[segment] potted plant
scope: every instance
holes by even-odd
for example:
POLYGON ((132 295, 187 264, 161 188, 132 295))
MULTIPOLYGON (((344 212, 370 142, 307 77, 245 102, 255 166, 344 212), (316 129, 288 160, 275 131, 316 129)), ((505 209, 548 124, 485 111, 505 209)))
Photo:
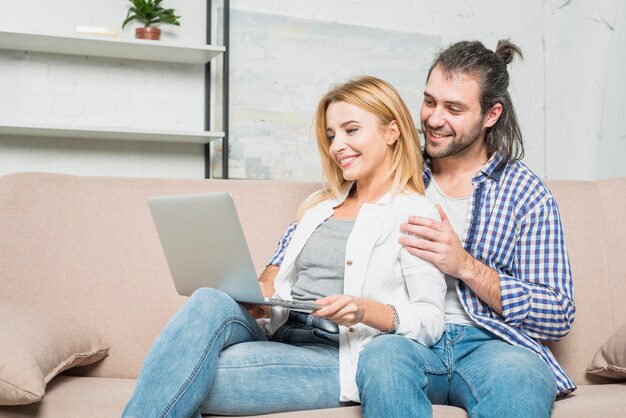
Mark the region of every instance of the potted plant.
POLYGON ((136 20, 143 23, 144 27, 136 29, 135 37, 141 39, 159 40, 161 32, 159 28, 150 26, 157 23, 165 23, 180 26, 179 20, 180 16, 175 15, 175 9, 166 9, 161 6, 162 0, 128 0, 132 3, 132 7, 130 7, 126 18, 122 25, 122 29, 131 21, 136 20))

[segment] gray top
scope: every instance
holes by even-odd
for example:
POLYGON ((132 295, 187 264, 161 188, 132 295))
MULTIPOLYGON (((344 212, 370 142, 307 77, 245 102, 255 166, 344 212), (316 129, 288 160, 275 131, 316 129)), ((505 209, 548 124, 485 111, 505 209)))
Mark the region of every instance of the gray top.
MULTIPOLYGON (((468 222, 468 215, 471 195, 463 198, 453 198, 444 194, 439 187, 434 178, 432 178, 426 190, 425 196, 434 203, 440 205, 446 214, 455 232, 460 239, 462 244, 465 245, 466 233, 468 222)), ((446 323, 450 323, 472 325, 476 325, 463 307, 457 293, 456 284, 458 280, 454 277, 446 274, 445 277, 447 288, 445 299, 445 311, 446 323)))
POLYGON ((332 218, 328 218, 317 227, 306 243, 296 260, 295 265, 297 272, 297 281, 292 287, 292 295, 295 300, 302 301, 313 301, 326 296, 343 293, 343 286, 347 240, 354 225, 354 220, 339 220, 332 218))

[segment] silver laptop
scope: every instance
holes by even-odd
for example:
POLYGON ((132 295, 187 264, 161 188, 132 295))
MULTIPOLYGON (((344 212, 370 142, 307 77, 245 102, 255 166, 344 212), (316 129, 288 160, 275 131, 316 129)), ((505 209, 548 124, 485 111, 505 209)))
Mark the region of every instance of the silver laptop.
POLYGON ((229 295, 239 302, 270 305, 278 305, 304 311, 311 311, 321 307, 313 303, 264 298, 259 283, 239 219, 230 193, 225 192, 148 197, 148 203, 176 289, 179 294, 189 296, 198 288, 207 287, 218 289, 229 295))

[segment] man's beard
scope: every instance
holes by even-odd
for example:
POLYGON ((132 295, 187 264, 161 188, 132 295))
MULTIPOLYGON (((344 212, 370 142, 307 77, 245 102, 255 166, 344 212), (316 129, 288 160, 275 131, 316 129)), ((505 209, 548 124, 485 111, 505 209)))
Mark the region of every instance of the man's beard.
POLYGON ((422 128, 425 135, 424 145, 426 154, 432 158, 442 158, 461 153, 473 145, 476 141, 480 139, 482 131, 482 118, 480 118, 468 133, 458 138, 457 139, 455 131, 450 142, 440 148, 436 147, 430 147, 427 134, 429 129, 426 121, 422 123, 422 128))

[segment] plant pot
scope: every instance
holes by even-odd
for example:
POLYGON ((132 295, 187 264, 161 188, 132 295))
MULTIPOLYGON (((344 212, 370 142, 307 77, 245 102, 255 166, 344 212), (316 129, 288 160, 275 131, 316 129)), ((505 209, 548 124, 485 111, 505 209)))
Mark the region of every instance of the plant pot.
POLYGON ((136 32, 135 37, 139 39, 154 40, 158 40, 160 39, 161 31, 159 28, 153 27, 143 27, 141 28, 136 28, 136 32))

